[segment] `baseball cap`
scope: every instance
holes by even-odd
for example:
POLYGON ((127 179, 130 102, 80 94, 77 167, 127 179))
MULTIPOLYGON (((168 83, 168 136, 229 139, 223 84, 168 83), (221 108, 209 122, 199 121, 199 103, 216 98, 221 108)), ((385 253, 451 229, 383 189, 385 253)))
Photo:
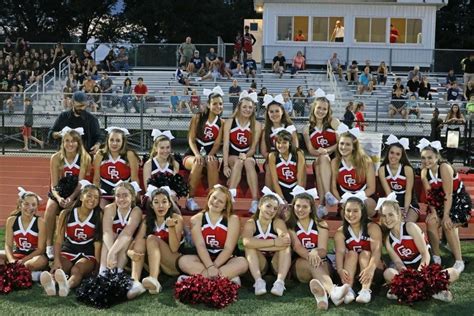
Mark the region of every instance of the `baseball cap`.
POLYGON ((87 96, 84 92, 80 91, 75 91, 72 97, 72 99, 73 101, 78 103, 85 104, 87 103, 87 96))

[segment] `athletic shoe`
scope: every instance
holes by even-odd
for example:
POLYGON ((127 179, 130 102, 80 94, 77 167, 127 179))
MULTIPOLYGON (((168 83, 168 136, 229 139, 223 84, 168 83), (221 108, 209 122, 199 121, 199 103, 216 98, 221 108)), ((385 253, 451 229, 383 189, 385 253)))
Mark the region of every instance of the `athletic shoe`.
POLYGON ((233 278, 229 281, 233 282, 233 283, 238 285, 241 286, 241 280, 239 276, 237 276, 233 278))
POLYGON ((181 275, 177 278, 177 282, 181 282, 189 278, 191 276, 185 275, 181 275))
POLYGON ((272 288, 271 291, 272 294, 278 296, 282 296, 285 289, 286 289, 284 285, 285 285, 284 281, 277 279, 274 283, 272 288))
POLYGON ((361 303, 369 303, 371 299, 371 290, 367 289, 361 289, 363 290, 359 291, 359 294, 356 299, 356 302, 361 303))
POLYGON ((161 292, 162 287, 158 280, 155 278, 150 276, 145 278, 142 281, 143 287, 148 290, 150 294, 157 294, 160 292, 161 292))
POLYGON ((256 280, 253 286, 255 289, 255 295, 257 296, 262 295, 267 293, 266 286, 266 281, 261 278, 260 278, 256 280))
POLYGON ((317 308, 320 310, 327 310, 328 308, 328 301, 327 294, 323 286, 320 281, 316 279, 312 279, 309 284, 311 293, 313 294, 317 303, 317 308), (322 292, 325 294, 321 295, 318 295, 318 293, 322 292))
POLYGON ((42 273, 42 271, 32 271, 31 273, 32 277, 32 281, 37 282, 41 281, 40 280, 40 277, 42 273))
POLYGON ((249 210, 249 211, 251 214, 255 214, 258 208, 258 200, 253 200, 251 204, 251 206, 249 210))
POLYGON ((48 296, 55 296, 56 294, 56 285, 51 274, 47 271, 43 271, 40 276, 40 282, 45 291, 48 296))
POLYGON ((335 306, 339 306, 344 300, 344 298, 347 294, 350 288, 351 287, 347 284, 345 284, 341 286, 336 286, 334 285, 331 291, 330 296, 330 297, 333 302, 335 306))
POLYGON ((49 260, 53 260, 54 258, 54 247, 52 246, 47 246, 46 249, 46 254, 49 260))
POLYGON ((131 288, 130 289, 127 293, 127 297, 130 301, 131 300, 146 292, 146 290, 144 286, 139 282, 138 281, 134 281, 131 288))
POLYGON ((198 82, 202 80, 202 78, 200 77, 198 77, 194 79, 196 80, 194 81, 198 82))
POLYGON ((325 195, 325 200, 327 205, 332 206, 337 205, 339 201, 337 200, 331 192, 327 192, 325 195))
POLYGON ((441 265, 441 257, 436 255, 434 255, 432 256, 433 262, 433 263, 441 265))
POLYGON ((464 261, 460 260, 456 260, 455 264, 453 265, 453 269, 455 269, 459 274, 463 272, 465 268, 465 264, 464 261))
POLYGON ((194 212, 198 212, 196 211, 200 210, 200 207, 194 199, 195 198, 188 198, 186 202, 186 206, 189 211, 194 212))
POLYGON ((387 299, 392 300, 398 300, 398 297, 389 290, 386 295, 387 299))
POLYGON ((317 217, 321 219, 327 215, 328 213, 328 212, 325 206, 323 205, 319 205, 317 209, 317 217))
POLYGON ((451 292, 448 290, 444 290, 432 295, 432 298, 445 302, 450 302, 453 300, 453 296, 451 292))
POLYGON ((344 297, 344 303, 347 304, 348 304, 354 301, 355 297, 355 293, 352 288, 349 288, 349 289, 347 293, 344 297))
POLYGON ((62 269, 57 269, 55 272, 55 279, 58 284, 59 290, 58 292, 60 297, 66 297, 69 293, 70 290, 66 275, 62 269))

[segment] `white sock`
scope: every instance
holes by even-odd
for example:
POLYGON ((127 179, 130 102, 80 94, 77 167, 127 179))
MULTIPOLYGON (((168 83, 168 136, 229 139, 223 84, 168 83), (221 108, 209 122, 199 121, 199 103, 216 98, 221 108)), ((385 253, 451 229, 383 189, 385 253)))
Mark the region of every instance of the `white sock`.
POLYGON ((99 271, 99 275, 104 275, 106 270, 107 270, 106 266, 102 265, 100 265, 99 271))
POLYGON ((122 273, 124 271, 123 268, 117 268, 117 272, 120 273, 122 273))
POLYGON ((32 271, 31 273, 32 277, 32 281, 37 282, 41 281, 40 280, 40 276, 43 271, 32 271))

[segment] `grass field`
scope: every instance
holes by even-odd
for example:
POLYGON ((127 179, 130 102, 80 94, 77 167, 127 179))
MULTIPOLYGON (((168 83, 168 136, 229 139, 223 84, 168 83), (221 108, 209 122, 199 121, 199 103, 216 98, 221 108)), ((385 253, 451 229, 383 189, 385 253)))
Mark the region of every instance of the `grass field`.
MULTIPOLYGON (((118 305, 104 311, 88 307, 78 303, 73 293, 68 298, 47 297, 39 285, 35 284, 31 290, 18 291, 0 297, 0 315, 68 315, 81 315, 102 313, 119 314, 158 314, 163 315, 174 314, 185 315, 246 314, 271 315, 297 315, 324 314, 315 309, 315 301, 310 293, 307 285, 292 281, 286 281, 287 290, 282 298, 278 298, 268 294, 257 298, 253 293, 252 282, 249 278, 243 278, 243 286, 239 293, 239 301, 222 310, 213 310, 200 305, 194 306, 181 304, 173 299, 173 291, 174 279, 164 276, 159 279, 164 289, 162 293, 153 296, 146 293, 135 300, 118 305)), ((467 265, 465 271, 458 282, 451 287, 455 299, 451 304, 432 300, 418 303, 411 307, 398 304, 385 298, 386 291, 384 287, 379 293, 374 293, 371 303, 364 305, 355 303, 335 307, 331 304, 325 315, 398 315, 474 315, 474 242, 462 242, 464 256, 471 264, 467 265)), ((442 259, 448 264, 452 261, 446 252, 442 259)), ((271 286, 274 277, 267 277, 267 286, 271 286)), ((3 245, 3 228, 0 232, 0 245, 3 245)))

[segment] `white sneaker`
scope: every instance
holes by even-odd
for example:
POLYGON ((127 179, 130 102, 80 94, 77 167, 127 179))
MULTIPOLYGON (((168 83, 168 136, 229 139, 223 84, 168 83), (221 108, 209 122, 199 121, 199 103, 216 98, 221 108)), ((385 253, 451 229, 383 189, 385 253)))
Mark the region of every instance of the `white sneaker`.
POLYGON ((453 265, 453 269, 455 269, 459 274, 463 272, 465 268, 465 264, 464 261, 460 260, 456 260, 455 264, 453 265))
POLYGON ((181 275, 177 278, 177 282, 181 282, 189 278, 191 276, 185 275, 181 275))
POLYGON ((348 304, 354 301, 355 297, 355 293, 352 288, 349 288, 349 289, 347 293, 344 297, 344 303, 347 304, 348 304))
POLYGON ((327 192, 325 195, 325 200, 327 205, 332 206, 337 205, 339 201, 337 200, 331 192, 327 192))
POLYGON ((144 286, 139 282, 138 281, 134 281, 131 288, 130 289, 127 293, 127 297, 130 301, 131 300, 146 292, 146 290, 144 286))
POLYGON ((192 212, 196 212, 201 209, 200 208, 200 207, 194 199, 195 198, 188 198, 186 204, 187 209, 192 212))
POLYGON ((43 271, 40 276, 40 282, 45 291, 48 296, 55 296, 56 294, 56 285, 51 274, 47 271, 43 271))
POLYGON ((40 277, 43 271, 32 271, 31 273, 32 277, 32 281, 37 282, 41 281, 40 280, 40 277))
POLYGON ((150 294, 157 294, 162 291, 162 287, 158 280, 155 278, 150 276, 145 278, 142 281, 143 287, 148 290, 150 294))
POLYGON ((62 269, 57 269, 55 272, 54 276, 59 288, 58 294, 62 297, 66 297, 69 293, 70 290, 66 274, 65 273, 62 269))
POLYGON ((255 289, 255 295, 257 296, 262 295, 267 293, 266 286, 266 281, 260 278, 256 280, 253 286, 255 289))
POLYGON ((441 257, 436 255, 433 255, 432 258, 434 263, 437 264, 441 265, 441 257))
POLYGON ((309 284, 311 293, 313 294, 317 303, 317 308, 320 310, 327 310, 328 308, 328 301, 327 294, 323 286, 320 281, 316 279, 312 279, 309 284), (324 294, 322 295, 317 295, 322 292, 324 294))
POLYGON ((445 302, 450 302, 453 300, 453 296, 451 292, 448 290, 444 290, 432 295, 432 298, 445 302))
POLYGON ((284 281, 277 279, 274 283, 272 288, 271 291, 272 294, 278 296, 282 296, 285 289, 286 289, 284 285, 285 285, 284 281))
POLYGON ((398 297, 389 290, 386 295, 387 299, 392 300, 398 300, 398 297))
POLYGON ((323 205, 319 205, 317 209, 317 216, 320 220, 321 219, 327 215, 328 213, 328 212, 325 206, 323 205))
POLYGON ((233 283, 238 285, 241 286, 241 280, 239 276, 237 276, 233 278, 229 281, 233 282, 233 283))
POLYGON ((254 200, 251 202, 251 206, 249 210, 249 211, 251 214, 255 214, 258 208, 258 200, 254 200))
POLYGON ((53 260, 54 258, 54 247, 52 246, 47 246, 46 249, 46 254, 49 260, 53 260))
POLYGON ((371 291, 368 289, 361 289, 363 290, 359 291, 359 294, 356 299, 356 302, 361 303, 369 303, 371 299, 371 291))
POLYGON ((332 291, 331 289, 330 297, 335 306, 339 306, 344 300, 344 298, 347 294, 350 288, 351 287, 347 284, 345 284, 341 286, 336 286, 334 285, 332 291))
POLYGON ((194 81, 198 82, 202 80, 202 78, 200 77, 198 77, 194 79, 196 80, 194 81))

